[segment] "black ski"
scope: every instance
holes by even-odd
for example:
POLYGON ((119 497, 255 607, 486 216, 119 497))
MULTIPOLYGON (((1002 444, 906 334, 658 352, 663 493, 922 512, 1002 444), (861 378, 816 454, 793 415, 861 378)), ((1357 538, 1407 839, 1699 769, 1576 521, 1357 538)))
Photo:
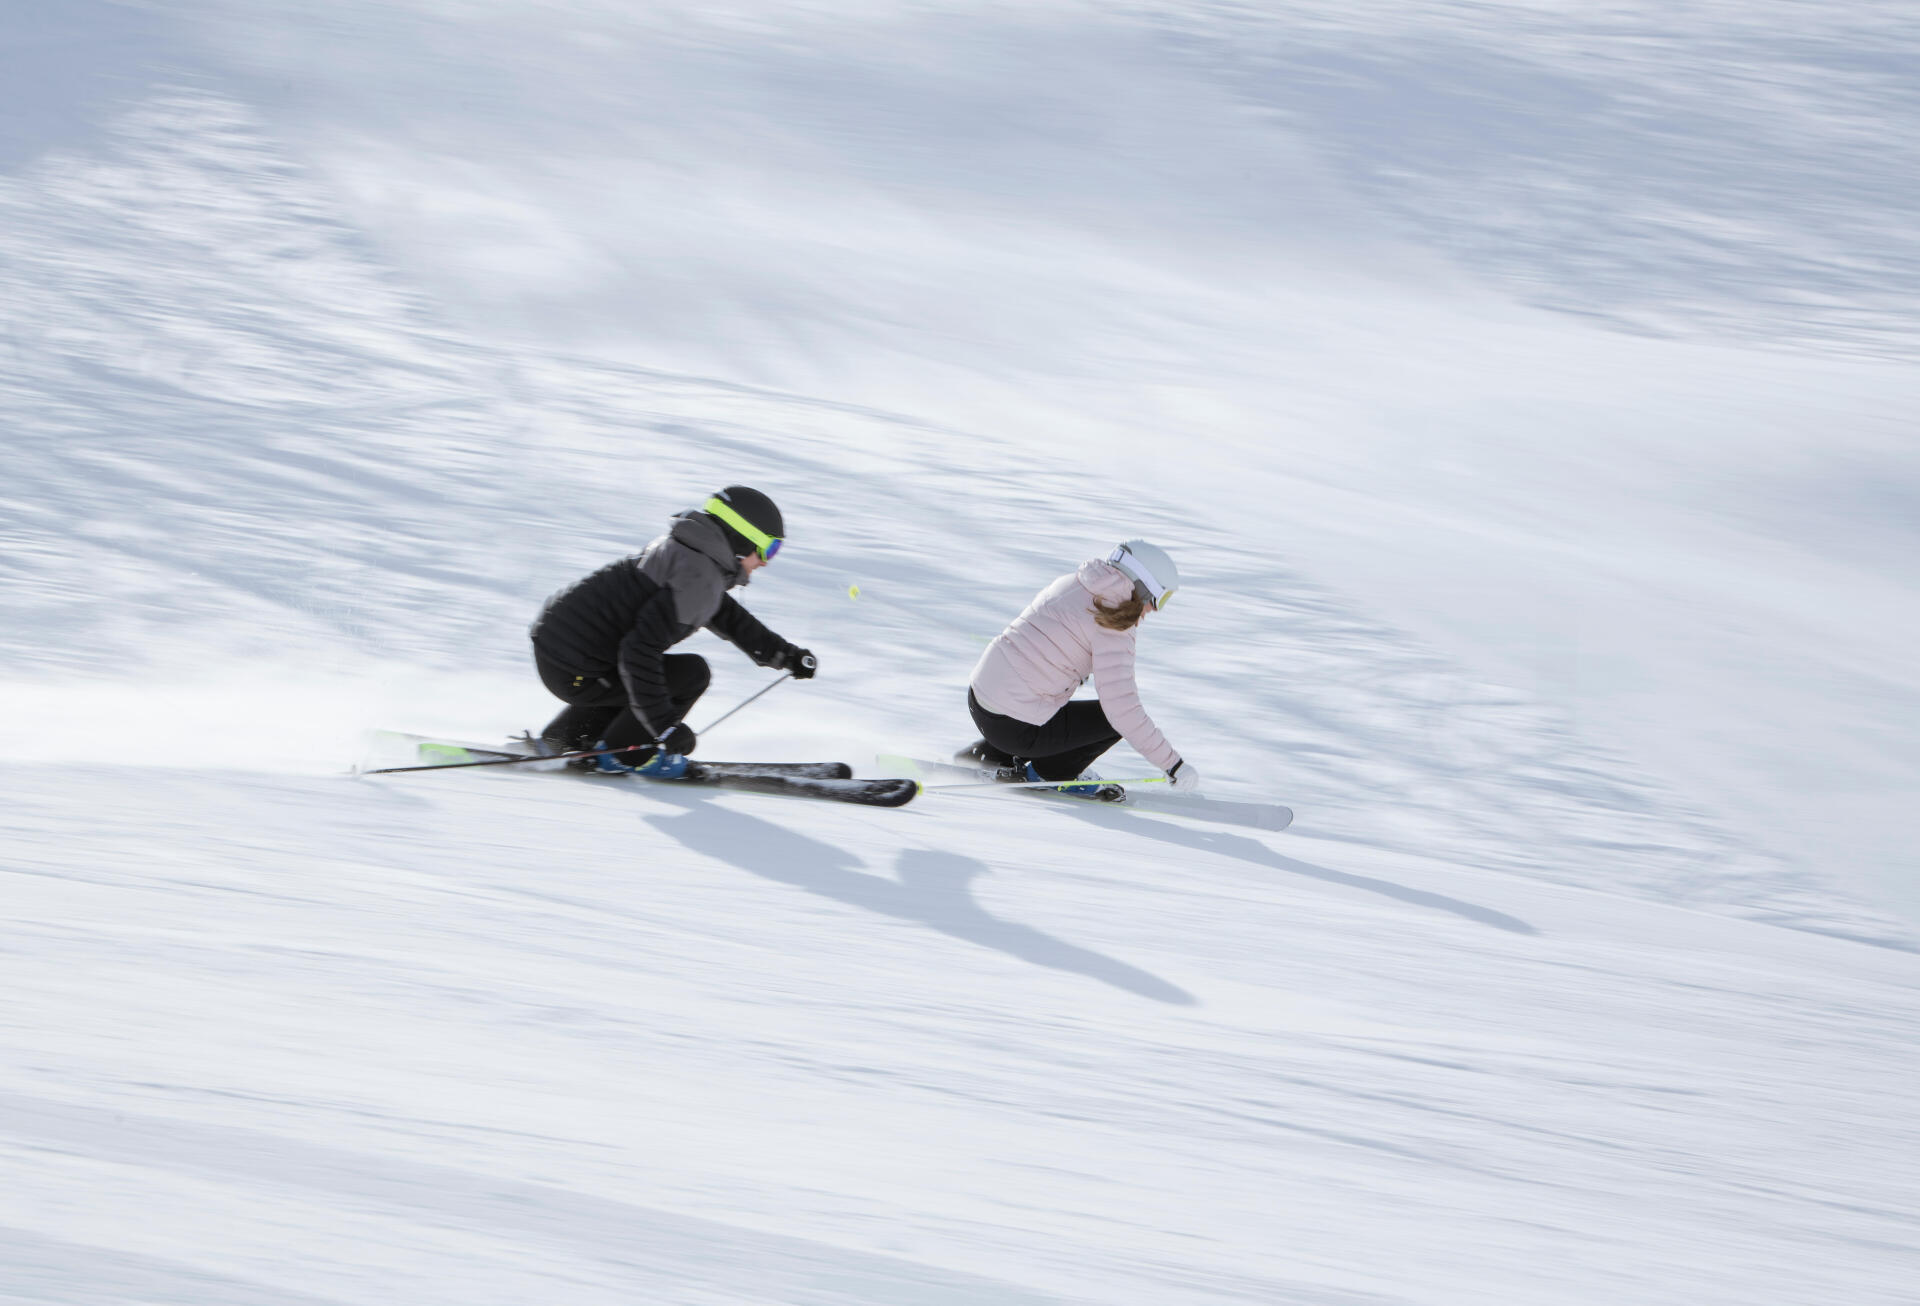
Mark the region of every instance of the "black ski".
MULTIPOLYGON (((503 746, 478 745, 386 731, 370 732, 370 757, 377 753, 413 758, 412 764, 375 766, 365 759, 354 771, 362 775, 441 770, 582 760, 604 755, 618 756, 624 749, 591 749, 544 757, 533 752, 527 740, 517 737, 503 746)), ((844 762, 701 762, 695 763, 718 775, 733 777, 771 775, 818 779, 846 779, 852 776, 852 768, 844 762)))
POLYGON ((709 783, 725 779, 746 779, 760 777, 781 777, 799 779, 822 779, 845 780, 853 776, 851 765, 839 762, 779 763, 755 762, 714 762, 690 759, 690 770, 699 770, 709 783))
MULTIPOLYGON (((572 773, 594 779, 637 779, 664 785, 684 784, 826 800, 881 807, 897 807, 911 801, 921 790, 912 779, 852 779, 852 768, 844 762, 725 762, 695 760, 682 778, 663 779, 627 774, 610 777, 591 771, 572 773)), ((414 758, 413 765, 379 766, 363 765, 356 770, 362 775, 563 761, 533 755, 522 740, 509 741, 504 747, 478 745, 379 731, 370 744, 377 750, 414 758)), ((599 750, 589 750, 567 756, 583 758, 596 755, 599 750)))
POLYGON ((813 798, 876 807, 900 807, 913 800, 920 792, 920 785, 912 779, 850 779, 850 769, 838 764, 819 764, 839 768, 842 774, 820 776, 796 773, 791 767, 784 771, 775 769, 779 764, 768 764, 762 769, 752 769, 756 764, 706 763, 692 761, 686 774, 678 779, 657 779, 635 776, 651 784, 707 786, 776 795, 813 798))

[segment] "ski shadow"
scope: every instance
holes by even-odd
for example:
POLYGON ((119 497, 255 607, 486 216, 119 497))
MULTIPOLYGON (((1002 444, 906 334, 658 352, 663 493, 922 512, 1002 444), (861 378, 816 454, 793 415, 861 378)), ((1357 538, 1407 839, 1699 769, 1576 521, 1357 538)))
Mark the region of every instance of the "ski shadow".
POLYGON ((897 856, 895 878, 863 872, 861 860, 844 851, 735 809, 723 810, 694 795, 672 795, 671 800, 686 808, 679 816, 648 816, 647 821, 689 850, 726 862, 751 874, 845 904, 931 928, 956 939, 1001 952, 1030 964, 1081 975, 1144 998, 1173 1005, 1197 1006, 1197 999, 1185 990, 1142 969, 990 913, 971 895, 970 884, 992 868, 975 859, 933 849, 905 849, 897 856))
POLYGON ((1125 828, 1153 839, 1187 849, 1228 856, 1257 865, 1334 884, 1378 894, 1412 905, 1447 912, 1462 918, 1516 934, 1539 935, 1539 930, 1525 921, 1487 907, 1380 879, 1333 870, 1277 853, 1255 838, 1177 824, 1175 819, 1157 820, 1143 813, 1114 813, 1090 804, 1086 807, 1065 807, 1074 817, 1110 828, 1125 828))

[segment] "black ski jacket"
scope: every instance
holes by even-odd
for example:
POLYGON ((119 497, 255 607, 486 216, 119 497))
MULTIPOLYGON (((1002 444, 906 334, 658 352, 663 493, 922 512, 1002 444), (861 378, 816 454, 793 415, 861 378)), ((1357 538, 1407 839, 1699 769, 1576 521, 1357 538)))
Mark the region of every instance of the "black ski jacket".
POLYGON ((651 541, 641 553, 610 563, 549 598, 529 630, 535 647, 547 660, 575 675, 612 680, 616 673, 627 694, 629 705, 648 731, 656 735, 675 719, 662 661, 666 650, 704 627, 735 645, 761 666, 782 666, 791 646, 765 626, 726 592, 748 580, 717 522, 702 512, 679 513, 669 533, 651 541))

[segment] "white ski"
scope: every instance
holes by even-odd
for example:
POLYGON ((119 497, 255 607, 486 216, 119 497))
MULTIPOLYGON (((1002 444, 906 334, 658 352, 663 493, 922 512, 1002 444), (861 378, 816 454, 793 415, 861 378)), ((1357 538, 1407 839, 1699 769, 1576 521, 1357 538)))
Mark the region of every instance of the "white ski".
MULTIPOLYGON (((1112 805, 1140 811, 1177 816, 1220 824, 1277 832, 1285 829, 1293 822, 1293 810, 1280 804, 1239 802, 1176 792, 1156 780, 1150 786, 1122 781, 1123 797, 1112 805)), ((1083 803, 1088 799, 1064 794, 1053 788, 994 784, 994 774, 987 769, 895 755, 879 755, 875 765, 880 774, 918 780, 931 793, 940 793, 942 783, 983 785, 980 789, 947 790, 951 793, 1018 792, 1083 803)))

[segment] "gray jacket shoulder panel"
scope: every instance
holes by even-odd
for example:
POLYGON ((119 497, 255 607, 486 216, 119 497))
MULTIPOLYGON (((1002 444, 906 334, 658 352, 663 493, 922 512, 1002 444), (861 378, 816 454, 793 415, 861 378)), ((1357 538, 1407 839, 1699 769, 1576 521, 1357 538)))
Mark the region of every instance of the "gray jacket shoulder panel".
POLYGON ((650 542, 639 556, 638 569, 655 583, 672 591, 676 618, 687 629, 706 627, 719 610, 723 595, 744 577, 737 559, 733 558, 720 527, 701 513, 680 514, 668 533, 650 542))

